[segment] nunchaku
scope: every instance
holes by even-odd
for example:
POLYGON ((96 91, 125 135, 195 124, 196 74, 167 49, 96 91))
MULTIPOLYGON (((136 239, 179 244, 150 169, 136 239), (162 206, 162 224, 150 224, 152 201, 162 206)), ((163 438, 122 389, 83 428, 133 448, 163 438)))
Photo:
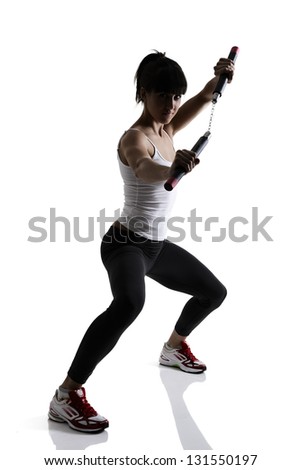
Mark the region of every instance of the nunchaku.
MULTIPOLYGON (((211 136, 210 130, 215 106, 218 100, 222 95, 228 81, 228 77, 227 73, 223 73, 220 77, 213 93, 212 102, 212 109, 210 117, 209 126, 208 130, 201 136, 192 148, 191 151, 195 152, 197 158, 204 149, 208 143, 211 136)), ((172 191, 186 173, 181 167, 175 169, 174 175, 167 180, 164 184, 164 188, 168 191, 172 191)), ((239 47, 233 46, 229 54, 228 58, 235 62, 239 51, 239 47)))

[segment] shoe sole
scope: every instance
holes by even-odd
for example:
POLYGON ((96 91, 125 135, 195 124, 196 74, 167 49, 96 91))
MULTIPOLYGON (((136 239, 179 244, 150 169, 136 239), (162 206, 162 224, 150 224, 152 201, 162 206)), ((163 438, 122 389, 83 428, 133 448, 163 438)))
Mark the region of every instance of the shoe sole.
POLYGON ((48 414, 49 419, 55 422, 68 424, 69 427, 79 432, 90 433, 100 433, 104 431, 105 429, 109 427, 109 423, 107 422, 103 422, 103 424, 101 428, 97 429, 87 429, 79 428, 75 426, 70 422, 69 421, 62 418, 56 413, 51 410, 50 410, 48 414))
POLYGON ((198 374, 204 373, 207 369, 206 367, 202 369, 195 370, 187 368, 185 368, 181 367, 181 364, 169 364, 161 362, 158 363, 161 365, 167 367, 171 367, 180 369, 182 371, 187 373, 198 374))

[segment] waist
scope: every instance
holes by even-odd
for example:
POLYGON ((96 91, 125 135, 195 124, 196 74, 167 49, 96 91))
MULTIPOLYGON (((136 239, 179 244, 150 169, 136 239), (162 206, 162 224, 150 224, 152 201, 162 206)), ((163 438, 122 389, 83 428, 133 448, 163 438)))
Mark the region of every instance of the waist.
MULTIPOLYGON (((112 226, 113 228, 114 233, 116 229, 118 231, 121 233, 126 234, 130 236, 137 236, 134 232, 124 225, 123 225, 118 221, 120 220, 115 220, 112 226)), ((145 237, 140 237, 143 238, 145 237)))
POLYGON ((101 255, 104 263, 105 263, 114 256, 120 254, 120 250, 124 250, 129 251, 133 250, 137 253, 137 250, 148 258, 154 261, 160 253, 166 241, 159 241, 151 240, 137 234, 130 230, 129 230, 117 221, 111 226, 107 233, 103 237, 101 245, 101 255))
POLYGON ((139 233, 139 231, 132 230, 126 226, 122 224, 119 220, 116 220, 113 224, 111 228, 114 234, 118 235, 119 234, 123 236, 124 237, 125 236, 130 240, 137 243, 145 243, 149 242, 156 243, 162 243, 162 240, 154 240, 150 238, 144 236, 139 233))

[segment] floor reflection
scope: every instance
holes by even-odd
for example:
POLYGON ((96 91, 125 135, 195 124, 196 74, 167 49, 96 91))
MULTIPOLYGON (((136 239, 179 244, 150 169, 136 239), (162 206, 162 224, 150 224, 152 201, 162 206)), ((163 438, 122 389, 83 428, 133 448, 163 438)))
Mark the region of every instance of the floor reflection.
MULTIPOLYGON (((210 450, 212 449, 193 418, 189 410, 189 402, 184 400, 184 394, 190 385, 196 383, 203 383, 206 379, 205 373, 201 374, 193 374, 185 373, 175 368, 159 366, 159 372, 161 381, 167 393, 171 407, 178 435, 182 446, 184 450, 210 450)), ((50 437, 57 451, 58 450, 84 450, 92 446, 102 444, 108 442, 109 430, 101 433, 83 433, 72 430, 66 423, 57 423, 48 419, 48 428, 50 437)), ((200 396, 199 402, 201 407, 202 400, 200 396)))
POLYGON ((108 440, 108 434, 106 430, 101 433, 85 433, 72 430, 67 424, 53 422, 55 421, 48 420, 48 427, 50 436, 55 446, 56 450, 84 450, 93 445, 104 443, 108 440))
POLYGON ((161 380, 166 390, 171 406, 178 434, 184 450, 210 450, 212 449, 201 432, 190 413, 184 399, 184 393, 192 383, 203 382, 207 379, 205 373, 197 374, 184 373, 178 369, 162 366, 160 366, 160 374, 161 380))

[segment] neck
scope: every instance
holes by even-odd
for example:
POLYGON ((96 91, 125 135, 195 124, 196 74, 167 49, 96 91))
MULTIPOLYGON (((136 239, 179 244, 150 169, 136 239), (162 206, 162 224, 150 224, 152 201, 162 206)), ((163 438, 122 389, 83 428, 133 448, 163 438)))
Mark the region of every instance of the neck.
POLYGON ((163 134, 164 128, 164 124, 161 123, 153 120, 150 115, 149 117, 144 111, 138 120, 137 120, 133 126, 140 126, 145 129, 147 128, 151 130, 155 135, 162 136, 163 134))

